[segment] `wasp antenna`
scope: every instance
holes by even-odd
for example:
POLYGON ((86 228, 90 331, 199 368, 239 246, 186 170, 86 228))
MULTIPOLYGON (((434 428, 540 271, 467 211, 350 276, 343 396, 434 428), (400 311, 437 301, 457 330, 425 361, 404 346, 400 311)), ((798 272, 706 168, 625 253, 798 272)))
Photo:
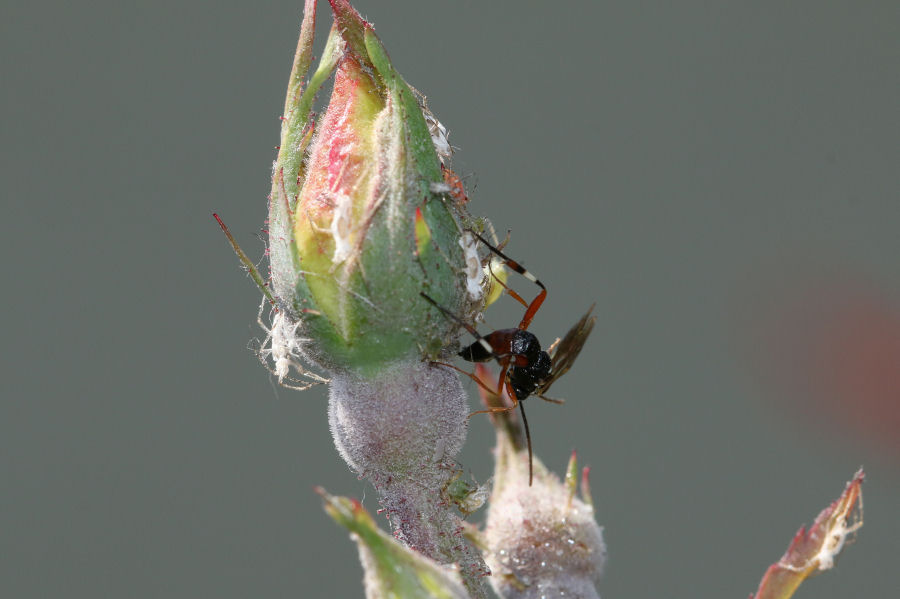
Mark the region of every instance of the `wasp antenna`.
POLYGON ((433 299, 425 293, 420 291, 421 296, 444 314, 448 318, 452 320, 461 326, 478 339, 482 339, 482 336, 478 333, 476 329, 461 319, 450 311, 439 304, 433 299))
POLYGON ((531 273, 517 262, 502 252, 501 250, 494 246, 478 233, 470 229, 469 230, 472 234, 494 253, 504 260, 507 266, 527 279, 538 285, 541 289, 546 291, 544 284, 531 273))
POLYGON ((530 272, 517 262, 509 257, 476 232, 470 229, 468 231, 499 257, 503 259, 506 266, 540 287, 541 291, 530 303, 526 303, 520 296, 503 283, 503 287, 518 301, 527 307, 526 312, 519 324, 518 328, 522 330, 527 330, 531 322, 547 296, 547 290, 544 284, 530 272))
POLYGON ((232 235, 228 228, 218 214, 214 213, 212 214, 220 226, 238 257, 248 271, 253 280, 273 307, 276 306, 275 300, 255 265, 243 251, 232 235))
POLYGON ((524 409, 524 401, 519 401, 518 403, 522 417, 524 427, 525 431, 529 462, 529 487, 532 486, 533 478, 533 460, 532 445, 529 426, 524 409))

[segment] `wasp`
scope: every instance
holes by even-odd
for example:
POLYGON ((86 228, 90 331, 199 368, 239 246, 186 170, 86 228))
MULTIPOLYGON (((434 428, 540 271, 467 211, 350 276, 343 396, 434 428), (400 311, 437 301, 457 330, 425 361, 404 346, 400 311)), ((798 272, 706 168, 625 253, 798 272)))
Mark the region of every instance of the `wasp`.
POLYGON ((439 304, 422 291, 421 296, 443 313, 448 318, 456 322, 477 339, 457 353, 468 362, 487 362, 495 359, 501 369, 496 389, 491 389, 475 375, 452 365, 446 364, 468 376, 490 393, 501 395, 504 388, 512 402, 512 406, 491 408, 474 412, 468 416, 484 413, 501 413, 513 410, 518 406, 522 416, 529 456, 529 487, 533 478, 533 455, 530 431, 524 408, 524 400, 533 395, 551 403, 560 404, 564 401, 546 396, 553 383, 569 370, 582 349, 596 322, 596 317, 592 315, 594 304, 561 340, 557 339, 547 350, 543 349, 538 339, 528 328, 547 296, 547 290, 543 283, 517 262, 492 245, 474 231, 470 231, 477 239, 502 260, 506 266, 536 284, 541 290, 531 302, 527 302, 517 293, 495 277, 508 293, 526 308, 525 312, 517 327, 497 330, 483 336, 471 325, 439 304))

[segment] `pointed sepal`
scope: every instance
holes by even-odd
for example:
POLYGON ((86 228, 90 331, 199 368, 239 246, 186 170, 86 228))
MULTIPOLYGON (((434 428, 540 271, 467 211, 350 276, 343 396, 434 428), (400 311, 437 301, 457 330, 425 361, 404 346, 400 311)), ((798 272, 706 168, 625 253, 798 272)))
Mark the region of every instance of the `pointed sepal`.
POLYGON ((357 544, 364 569, 364 580, 367 599, 469 599, 458 573, 452 569, 445 567, 406 547, 378 528, 372 518, 359 502, 352 499, 330 495, 324 489, 318 488, 317 492, 323 497, 325 510, 335 521, 349 530, 357 544))
POLYGON ((854 535, 862 526, 862 498, 861 485, 865 476, 861 468, 848 483, 841 496, 819 514, 810 528, 801 527, 795 535, 787 550, 780 560, 770 566, 764 575, 756 594, 751 594, 750 599, 789 599, 804 580, 810 576, 832 568, 836 559, 844 547, 849 536, 854 535))

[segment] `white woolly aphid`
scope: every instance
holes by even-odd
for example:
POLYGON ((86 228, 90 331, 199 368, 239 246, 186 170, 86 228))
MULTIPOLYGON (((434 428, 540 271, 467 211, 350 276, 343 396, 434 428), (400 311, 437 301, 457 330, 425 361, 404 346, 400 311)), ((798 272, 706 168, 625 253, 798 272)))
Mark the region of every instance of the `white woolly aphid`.
POLYGON ((444 182, 433 182, 429 184, 430 192, 437 194, 449 194, 453 192, 453 188, 448 184, 444 182))
POLYGON ((458 243, 464 252, 465 265, 466 285, 467 293, 472 301, 478 301, 483 297, 484 289, 483 285, 486 274, 482 266, 481 260, 477 252, 477 244, 476 239, 469 231, 465 231, 460 238, 458 243))
POLYGON ((447 129, 437 118, 428 107, 427 98, 423 93, 416 89, 411 87, 424 118, 437 155, 442 165, 449 166, 454 149, 450 144, 448 139, 449 133, 447 129))
POLYGON ((449 134, 445 126, 428 110, 424 108, 423 113, 437 155, 442 165, 449 165, 453 153, 453 149, 449 142, 448 138, 449 134))
POLYGON ((837 557, 841 552, 850 534, 855 534, 863 525, 861 513, 862 509, 862 500, 860 495, 860 503, 858 519, 852 524, 848 524, 846 517, 840 517, 828 529, 824 531, 825 539, 818 552, 804 564, 800 566, 793 566, 780 560, 778 566, 786 570, 797 572, 805 572, 814 564, 819 571, 824 571, 833 568, 837 557))
POLYGON ((812 559, 818 562, 818 569, 821 571, 831 569, 834 565, 837 555, 842 551, 848 536, 861 528, 864 523, 860 520, 849 526, 845 519, 840 519, 831 530, 828 531, 828 537, 819 552, 812 559))
POLYGON ((272 318, 271 327, 266 327, 262 319, 262 312, 266 303, 265 298, 260 308, 258 323, 266 333, 266 337, 261 343, 258 355, 261 362, 277 379, 279 384, 288 388, 299 390, 305 390, 317 384, 325 383, 329 380, 306 369, 302 362, 303 356, 302 345, 310 340, 299 336, 300 322, 292 322, 283 311, 276 311, 272 318), (292 367, 297 373, 306 378, 300 379, 289 376, 292 367))

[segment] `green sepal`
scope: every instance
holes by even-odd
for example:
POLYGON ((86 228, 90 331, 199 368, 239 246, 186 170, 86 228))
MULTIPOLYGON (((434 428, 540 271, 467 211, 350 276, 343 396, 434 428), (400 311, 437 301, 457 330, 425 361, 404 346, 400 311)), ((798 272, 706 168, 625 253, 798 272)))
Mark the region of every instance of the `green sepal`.
POLYGON ((355 500, 330 495, 321 488, 317 488, 325 503, 324 508, 335 521, 349 530, 358 544, 364 569, 367 596, 371 599, 468 599, 468 594, 462 584, 459 574, 404 546, 377 527, 368 512, 355 500))
POLYGON ((294 278, 291 274, 300 271, 300 263, 294 248, 291 215, 304 179, 306 154, 313 134, 311 107, 317 93, 336 67, 343 52, 343 42, 333 26, 327 39, 325 49, 315 72, 304 89, 301 84, 310 64, 315 18, 315 1, 307 0, 300 38, 287 92, 281 132, 281 143, 272 176, 272 185, 269 198, 269 248, 274 286, 277 294, 282 301, 281 309, 293 309, 292 317, 298 318, 301 313, 299 303, 310 297, 300 274, 295 276, 298 280, 296 286, 289 282, 294 278))
POLYGON ((424 290, 439 303, 457 312, 460 308, 457 298, 461 295, 458 290, 459 277, 449 277, 440 271, 463 263, 462 252, 458 242, 461 231, 459 222, 462 218, 461 209, 456 208, 457 216, 451 212, 451 208, 443 197, 431 192, 430 184, 444 181, 438 156, 422 111, 414 94, 403 78, 396 72, 382 43, 369 25, 365 30, 364 39, 369 58, 388 89, 400 116, 398 120, 402 123, 406 152, 418 177, 422 202, 421 209, 430 234, 433 251, 419 253, 419 259, 426 273, 424 290))
POLYGON ((350 53, 358 58, 363 58, 365 63, 366 52, 364 40, 364 32, 368 24, 352 6, 348 0, 329 0, 331 5, 336 25, 340 28, 341 35, 349 47, 350 53))

